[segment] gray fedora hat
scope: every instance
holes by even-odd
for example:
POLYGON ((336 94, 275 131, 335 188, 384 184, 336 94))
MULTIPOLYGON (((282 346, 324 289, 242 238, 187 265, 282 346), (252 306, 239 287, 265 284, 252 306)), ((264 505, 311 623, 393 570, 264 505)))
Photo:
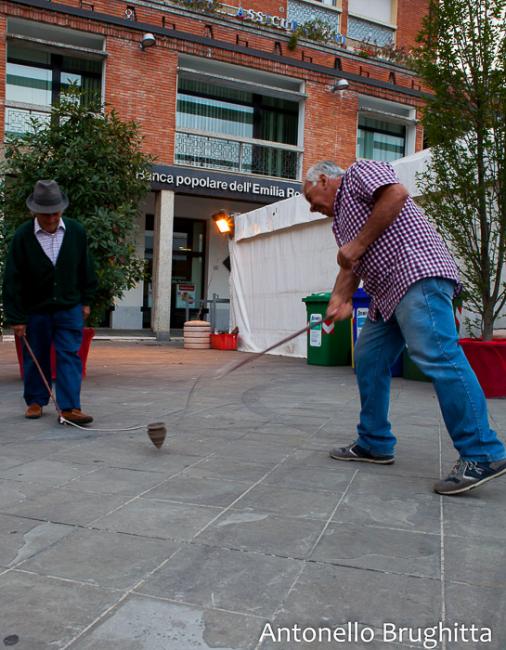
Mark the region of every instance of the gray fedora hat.
POLYGON ((58 183, 54 180, 38 180, 35 185, 32 194, 27 198, 26 205, 32 213, 50 214, 64 211, 69 203, 68 197, 60 189, 58 183))

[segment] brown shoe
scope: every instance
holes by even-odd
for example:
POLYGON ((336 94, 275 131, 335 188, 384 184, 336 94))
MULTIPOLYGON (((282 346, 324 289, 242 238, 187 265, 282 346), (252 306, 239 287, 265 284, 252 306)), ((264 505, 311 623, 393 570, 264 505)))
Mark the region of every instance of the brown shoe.
POLYGON ((80 425, 88 424, 93 422, 93 418, 90 416, 84 413, 79 409, 75 408, 67 411, 62 411, 61 415, 70 422, 80 425))
POLYGON ((37 419, 41 417, 42 415, 42 408, 39 404, 33 403, 27 407, 25 414, 26 419, 37 419))

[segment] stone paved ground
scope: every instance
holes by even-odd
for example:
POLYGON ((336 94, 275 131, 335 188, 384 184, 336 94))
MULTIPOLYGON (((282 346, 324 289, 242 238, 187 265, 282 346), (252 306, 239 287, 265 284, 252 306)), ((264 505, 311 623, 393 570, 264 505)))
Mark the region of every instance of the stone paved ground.
MULTIPOLYGON (((307 366, 304 360, 271 357, 260 359, 220 381, 212 379, 212 370, 240 356, 238 352, 184 351, 177 345, 94 342, 82 404, 96 416, 96 426, 112 428, 165 420, 170 433, 161 451, 150 444, 145 431, 114 433, 85 432, 57 425, 51 407, 40 421, 25 421, 12 341, 0 344, 0 642, 18 649, 135 650, 345 648, 361 649, 423 647, 414 628, 456 623, 492 627, 492 643, 439 642, 437 648, 506 648, 506 479, 501 479, 466 497, 444 499, 431 492, 432 481, 447 471, 455 456, 446 436, 431 385, 398 379, 393 382, 391 418, 399 439, 396 464, 388 467, 336 463, 327 456, 329 445, 352 440, 357 411, 357 393, 351 369, 307 366), (364 640, 323 643, 274 642, 265 625, 331 628, 355 623, 364 640), (384 622, 412 628, 412 639, 382 641, 384 622), (180 413, 196 377, 202 375, 186 412, 180 413)), ((506 428, 506 400, 489 401, 494 426, 503 434, 506 428)))

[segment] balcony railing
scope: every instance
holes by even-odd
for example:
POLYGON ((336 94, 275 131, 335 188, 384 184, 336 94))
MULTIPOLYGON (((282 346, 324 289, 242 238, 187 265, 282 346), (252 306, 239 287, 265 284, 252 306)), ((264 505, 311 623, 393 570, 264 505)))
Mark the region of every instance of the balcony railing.
POLYGON ((176 132, 175 149, 175 162, 184 165, 234 172, 253 174, 290 179, 300 179, 302 164, 302 148, 291 145, 234 136, 219 136, 190 129, 180 129, 176 132))
POLYGON ((11 102, 5 106, 5 138, 21 135, 28 132, 33 132, 34 128, 34 119, 37 123, 44 124, 48 124, 51 116, 50 109, 45 110, 45 107, 26 105, 11 102))

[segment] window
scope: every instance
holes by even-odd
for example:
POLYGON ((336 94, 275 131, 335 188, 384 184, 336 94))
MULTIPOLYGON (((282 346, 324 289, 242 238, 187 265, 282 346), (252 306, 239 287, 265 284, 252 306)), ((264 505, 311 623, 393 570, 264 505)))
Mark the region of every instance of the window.
POLYGON ((221 170, 295 179, 299 174, 302 150, 298 147, 300 102, 296 90, 279 88, 256 82, 252 71, 245 71, 241 79, 233 79, 226 74, 234 66, 228 66, 221 75, 215 70, 199 75, 187 73, 181 68, 178 86, 176 128, 176 146, 175 161, 180 164, 221 170), (270 89, 273 95, 266 94, 266 88, 270 89), (286 98, 283 94, 295 97, 286 98))
POLYGON ((349 0, 348 9, 350 14, 357 15, 368 19, 373 22, 380 22, 389 24, 393 24, 394 22, 392 15, 392 0, 374 0, 372 3, 371 0, 349 0))
POLYGON ((361 116, 359 116, 358 134, 357 141, 357 158, 365 158, 374 160, 391 161, 405 156, 405 137, 406 127, 404 126, 361 116))
POLYGON ((84 101, 94 93, 101 93, 101 62, 81 60, 66 56, 39 51, 28 47, 9 43, 6 76, 6 117, 5 132, 6 136, 19 135, 30 129, 32 117, 42 122, 48 120, 51 107, 70 84, 75 84, 84 91, 84 101))
POLYGON ((178 88, 177 113, 177 127, 193 128, 201 131, 246 137, 253 137, 253 127, 254 109, 251 102, 251 94, 243 91, 236 91, 232 89, 220 88, 210 84, 189 80, 181 79, 178 88))
POLYGON ((382 47, 391 44, 395 43, 395 31, 396 17, 393 11, 392 0, 375 0, 372 2, 369 0, 349 0, 349 13, 347 33, 348 38, 358 41, 369 43, 382 47))
POLYGON ((179 83, 177 109, 178 150, 176 156, 176 162, 190 165, 280 177, 297 178, 297 152, 241 141, 236 138, 268 141, 296 146, 298 133, 298 104, 282 99, 267 97, 246 91, 220 87, 207 82, 202 82, 182 78, 179 83), (184 128, 204 133, 231 137, 226 139, 189 133, 182 135, 184 128))
POLYGON ((392 161, 415 152, 416 126, 416 108, 367 96, 359 96, 359 108, 356 157, 375 160, 392 161))
POLYGON ((101 94, 103 38, 59 27, 12 18, 8 20, 7 43, 5 137, 24 133, 32 128, 32 119, 46 123, 50 117, 51 106, 55 104, 71 83, 83 89, 83 102, 93 95, 101 94))

